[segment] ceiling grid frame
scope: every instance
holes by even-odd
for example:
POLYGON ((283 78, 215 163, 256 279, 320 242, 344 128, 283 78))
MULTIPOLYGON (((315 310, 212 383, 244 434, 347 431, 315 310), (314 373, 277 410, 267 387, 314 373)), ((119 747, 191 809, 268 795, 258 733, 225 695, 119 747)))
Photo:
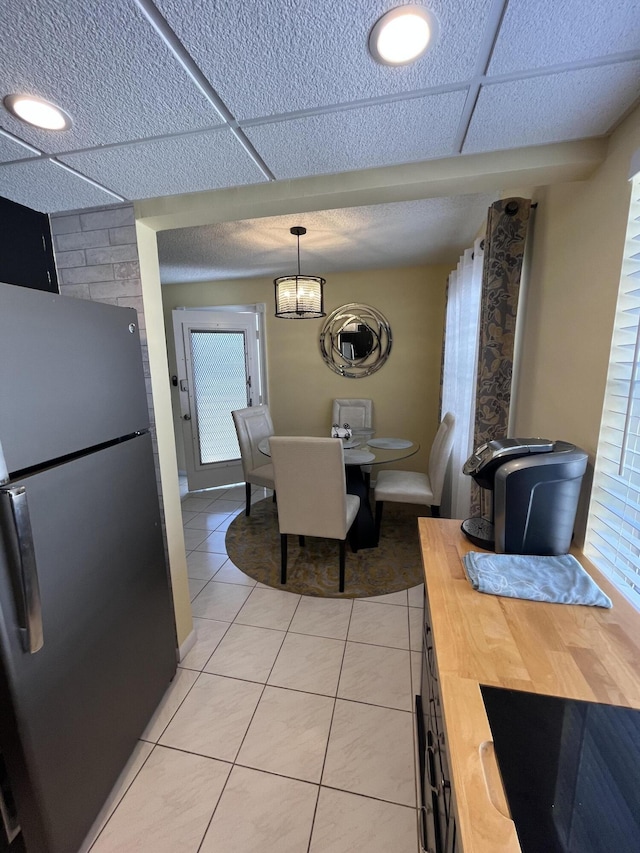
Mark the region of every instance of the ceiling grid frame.
MULTIPOLYGON (((433 164, 448 175, 452 158, 475 163, 478 154, 525 151, 590 139, 605 139, 638 103, 640 68, 640 7, 632 0, 616 0, 592 29, 582 19, 594 20, 600 0, 539 0, 540 28, 531 28, 531 6, 522 0, 431 0, 424 4, 440 18, 439 41, 413 66, 401 69, 378 66, 367 51, 368 29, 394 3, 388 0, 316 0, 264 0, 257 9, 211 0, 113 0, 106 9, 95 0, 4 0, 0 15, 5 42, 0 62, 0 98, 22 85, 73 114, 73 130, 60 135, 26 126, 0 108, 0 194, 44 212, 64 212, 126 199, 134 201, 281 184, 324 177, 331 186, 342 174, 347 188, 376 170, 433 164), (511 137, 500 132, 508 124, 506 92, 529 98, 531 128, 513 127, 511 137), (290 65, 281 65, 283 50, 290 65), (311 63, 322 55, 322 67, 311 63)), ((371 191, 350 215, 363 239, 368 226, 375 233, 387 216, 399 233, 400 210, 370 205, 371 191)), ((406 215, 419 216, 423 232, 433 230, 434 203, 425 198, 421 208, 406 206, 406 215)), ((339 245, 338 229, 332 231, 325 218, 324 253, 339 245)), ((438 212, 446 221, 458 206, 453 196, 438 212)), ((410 202, 410 191, 395 191, 398 203, 410 202)), ((442 257, 443 243, 432 255, 442 257)), ((504 189, 496 179, 494 192, 504 189)))

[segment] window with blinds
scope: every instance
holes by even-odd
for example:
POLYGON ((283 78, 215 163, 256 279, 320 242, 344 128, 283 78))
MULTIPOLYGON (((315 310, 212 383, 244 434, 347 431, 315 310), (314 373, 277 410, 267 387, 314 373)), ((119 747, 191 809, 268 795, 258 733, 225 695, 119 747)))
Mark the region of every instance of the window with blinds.
POLYGON ((618 300, 592 492, 585 553, 640 610, 640 174, 633 177, 631 204, 625 243, 618 300))

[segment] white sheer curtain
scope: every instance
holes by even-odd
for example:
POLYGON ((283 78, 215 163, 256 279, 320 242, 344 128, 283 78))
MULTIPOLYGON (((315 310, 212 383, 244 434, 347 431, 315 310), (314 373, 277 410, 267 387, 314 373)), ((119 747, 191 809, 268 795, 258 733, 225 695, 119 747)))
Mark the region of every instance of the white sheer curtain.
POLYGON ((472 450, 475 417, 476 383, 483 262, 482 239, 477 239, 472 248, 467 249, 461 257, 456 270, 450 272, 446 314, 442 398, 442 414, 450 411, 455 415, 456 421, 454 443, 451 459, 451 517, 464 519, 470 515, 471 478, 462 474, 462 467, 472 450))

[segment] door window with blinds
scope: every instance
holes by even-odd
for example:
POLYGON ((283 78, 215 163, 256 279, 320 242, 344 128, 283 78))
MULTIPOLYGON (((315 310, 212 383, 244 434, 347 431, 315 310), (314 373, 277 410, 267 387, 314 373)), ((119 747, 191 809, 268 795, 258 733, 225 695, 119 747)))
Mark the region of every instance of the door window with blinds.
POLYGON ((263 393, 265 371, 264 356, 264 312, 261 306, 230 306, 214 309, 175 309, 173 313, 178 389, 184 453, 184 466, 190 491, 241 482, 243 478, 238 442, 231 414, 233 410, 266 402, 263 393))
POLYGON ((636 607, 640 610, 640 172, 632 179, 632 196, 625 243, 619 292, 591 500, 585 553, 606 574, 636 607))
POLYGON ((232 410, 247 407, 249 398, 249 378, 247 367, 247 332, 243 330, 226 330, 215 328, 196 329, 188 328, 191 361, 192 409, 195 413, 196 431, 196 449, 200 466, 237 458, 239 451, 235 430, 230 422, 229 414, 232 410))

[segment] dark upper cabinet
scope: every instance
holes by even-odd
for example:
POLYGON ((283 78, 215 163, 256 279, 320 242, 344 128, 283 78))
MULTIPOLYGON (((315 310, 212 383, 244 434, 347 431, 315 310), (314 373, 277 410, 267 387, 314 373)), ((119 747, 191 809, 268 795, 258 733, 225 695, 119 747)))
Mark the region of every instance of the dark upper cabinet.
POLYGON ((47 215, 4 198, 0 197, 0 282, 23 286, 55 293, 59 292, 49 219, 47 215))

